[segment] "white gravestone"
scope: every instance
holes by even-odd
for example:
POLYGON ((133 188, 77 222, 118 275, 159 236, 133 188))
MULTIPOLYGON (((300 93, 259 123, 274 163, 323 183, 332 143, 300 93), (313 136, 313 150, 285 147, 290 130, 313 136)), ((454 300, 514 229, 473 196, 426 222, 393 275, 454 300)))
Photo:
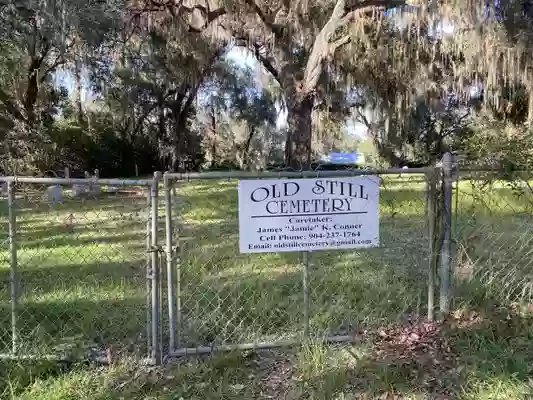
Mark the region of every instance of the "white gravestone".
POLYGON ((92 183, 89 186, 90 195, 97 196, 101 194, 101 186, 100 184, 92 183))
POLYGON ((59 204, 63 204, 63 199, 62 188, 58 185, 54 185, 52 186, 48 186, 46 190, 46 195, 48 204, 52 205, 59 204))
POLYGON ((72 189, 72 197, 75 198, 86 197, 89 192, 89 185, 83 184, 73 184, 72 189))
POLYGON ((120 191, 120 187, 118 186, 107 186, 107 190, 106 188, 107 193, 113 193, 115 194, 119 192, 120 191))
MULTIPOLYGON (((84 173, 85 179, 89 181, 87 184, 73 184, 72 189, 72 198, 78 198, 82 197, 85 198, 91 196, 99 196, 102 191, 101 184, 97 183, 98 179, 97 175, 90 176, 89 172, 85 171, 84 173)), ((98 170, 95 170, 95 173, 98 173, 98 170)))

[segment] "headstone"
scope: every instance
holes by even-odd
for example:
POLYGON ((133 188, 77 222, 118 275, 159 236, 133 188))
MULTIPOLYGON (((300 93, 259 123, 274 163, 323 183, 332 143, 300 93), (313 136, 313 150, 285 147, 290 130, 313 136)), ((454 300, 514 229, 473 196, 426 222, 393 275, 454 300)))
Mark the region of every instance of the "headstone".
POLYGON ((89 192, 89 185, 83 184, 73 184, 72 189, 72 197, 75 198, 86 197, 89 192))
POLYGON ((116 186, 107 186, 106 191, 106 192, 111 193, 118 193, 120 191, 120 187, 116 186))
POLYGON ((52 205, 59 204, 63 204, 63 199, 62 188, 58 185, 47 186, 46 192, 47 200, 48 204, 52 205))
POLYGON ((91 183, 90 186, 89 190, 90 194, 96 196, 101 194, 101 185, 99 184, 91 183))

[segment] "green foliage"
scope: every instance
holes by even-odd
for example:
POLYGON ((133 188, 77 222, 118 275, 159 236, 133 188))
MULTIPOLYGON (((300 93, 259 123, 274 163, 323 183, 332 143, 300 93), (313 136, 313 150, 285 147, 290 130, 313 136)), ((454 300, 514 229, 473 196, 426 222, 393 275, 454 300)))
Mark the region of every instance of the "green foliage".
MULTIPOLYGON (((437 11, 422 5, 418 14, 405 17, 401 25, 374 9, 355 19, 347 18, 352 3, 332 0, 286 3, 257 1, 257 7, 249 7, 239 1, 220 2, 220 9, 209 12, 202 6, 163 7, 151 2, 128 4, 122 0, 100 3, 86 3, 75 0, 37 2, 1 0, 0 5, 0 129, 2 168, 32 171, 53 168, 60 163, 88 166, 100 163, 111 171, 130 171, 130 166, 117 166, 134 153, 142 163, 163 169, 194 168, 224 164, 239 168, 263 168, 293 143, 301 143, 314 155, 335 149, 353 151, 357 144, 344 130, 347 118, 353 115, 366 125, 380 157, 394 166, 405 162, 434 163, 448 150, 464 150, 476 158, 475 142, 479 135, 470 131, 470 120, 461 109, 485 110, 498 121, 522 124, 533 116, 529 100, 532 86, 528 74, 530 46, 518 33, 528 32, 529 14, 508 14, 505 20, 489 19, 482 35, 465 20, 455 22, 468 28, 452 37, 437 38, 429 33, 435 12, 450 17, 479 13, 477 1, 464 4, 446 0, 437 11), (223 59, 233 39, 264 67, 246 70, 223 59), (59 69, 74 81, 75 90, 67 96, 52 80, 59 69), (289 118, 287 130, 276 128, 277 109, 292 114, 300 112, 302 118, 289 118), (474 102, 468 100, 467 91, 477 83, 484 83, 483 94, 474 102), (94 101, 83 100, 81 91, 90 89, 80 76, 88 75, 94 101), (80 146, 75 141, 87 142, 94 155, 69 151, 80 146), (297 121, 308 121, 308 116, 313 122, 297 129, 297 121), (70 140, 63 139, 72 128, 76 132, 70 140), (265 15, 266 9, 277 10, 270 18, 265 15), (487 57, 501 60, 501 68, 487 57), (224 32, 213 32, 214 24, 224 32)), ((521 155, 505 150, 514 161, 505 161, 509 169, 528 163, 521 155)), ((512 136, 518 150, 528 145, 527 139, 512 136)), ((494 141, 490 146, 510 148, 511 144, 494 141)), ((516 11, 510 4, 503 7, 516 11)))
POLYGON ((148 138, 140 138, 135 142, 131 142, 119 136, 108 120, 103 119, 93 121, 90 129, 80 126, 75 121, 58 121, 47 128, 47 134, 53 143, 47 153, 47 157, 36 164, 37 172, 46 170, 61 171, 67 166, 75 175, 82 176, 83 171, 91 171, 98 168, 101 172, 101 177, 124 177, 133 176, 137 171, 141 174, 148 174, 157 168, 157 153, 153 145, 148 138))
POLYGON ((229 62, 221 66, 225 68, 225 73, 215 77, 206 84, 205 91, 207 95, 199 100, 205 109, 198 114, 199 128, 209 132, 208 136, 204 141, 208 163, 205 167, 221 169, 259 169, 264 168, 275 151, 280 148, 280 133, 276 131, 275 127, 277 115, 275 107, 276 99, 272 87, 258 87, 257 80, 257 72, 249 68, 243 68, 229 62))
POLYGON ((484 115, 475 119, 471 126, 471 134, 463 138, 460 143, 464 157, 469 164, 479 167, 487 167, 491 169, 501 171, 508 175, 512 174, 515 171, 526 171, 530 170, 533 163, 533 132, 527 125, 520 125, 516 126, 504 121, 499 121, 486 115, 484 115))

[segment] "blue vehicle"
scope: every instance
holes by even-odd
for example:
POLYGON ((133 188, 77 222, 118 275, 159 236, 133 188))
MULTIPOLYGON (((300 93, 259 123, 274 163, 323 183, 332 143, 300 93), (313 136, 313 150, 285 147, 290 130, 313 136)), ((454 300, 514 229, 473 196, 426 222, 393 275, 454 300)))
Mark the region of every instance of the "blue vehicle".
POLYGON ((363 153, 352 152, 352 153, 335 152, 323 155, 318 162, 314 163, 313 167, 314 169, 331 170, 346 169, 363 168, 365 164, 365 157, 363 153))

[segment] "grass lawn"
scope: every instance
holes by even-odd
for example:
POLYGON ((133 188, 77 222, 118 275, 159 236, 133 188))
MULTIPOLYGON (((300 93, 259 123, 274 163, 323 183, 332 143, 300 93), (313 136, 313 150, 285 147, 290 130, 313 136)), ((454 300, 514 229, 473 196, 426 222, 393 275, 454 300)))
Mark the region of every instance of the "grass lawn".
MULTIPOLYGON (((424 184, 412 179, 384 179, 380 208, 381 248, 362 251, 313 252, 309 279, 311 341, 300 348, 241 352, 181 360, 161 368, 139 367, 131 356, 126 362, 120 354, 143 355, 146 350, 146 200, 140 192, 80 201, 69 200, 53 209, 43 203, 37 187, 25 184, 18 198, 20 293, 19 351, 24 354, 64 351, 111 353, 112 366, 100 367, 87 363, 67 365, 50 362, 0 361, 0 397, 23 399, 248 399, 252 398, 369 399, 526 399, 532 396, 533 330, 529 317, 530 277, 529 256, 533 248, 528 236, 533 222, 528 201, 502 186, 484 192, 465 180, 459 188, 458 210, 453 229, 457 239, 458 270, 475 277, 456 288, 455 316, 442 325, 419 322, 425 311, 429 248, 424 213, 424 184), (354 344, 325 346, 318 340, 326 334, 354 334, 354 344)), ((257 255, 238 254, 237 182, 180 182, 173 208, 180 233, 181 295, 182 325, 177 331, 181 347, 301 338, 303 326, 302 261, 300 253, 277 253, 257 255)), ((0 351, 11 350, 11 315, 7 241, 7 208, 4 200, 0 205, 1 229, 0 237, 0 351)), ((165 326, 163 338, 166 344, 169 329, 165 326)))
MULTIPOLYGON (((145 318, 145 278, 146 252, 144 243, 147 215, 146 200, 134 194, 126 194, 82 201, 66 199, 65 204, 51 207, 42 200, 43 189, 34 185, 20 186, 17 196, 17 235, 19 282, 19 298, 18 349, 21 354, 51 354, 66 348, 83 351, 89 348, 97 348, 109 343, 119 343, 125 348, 137 348, 142 342, 143 330, 139 330, 145 318)), ((8 352, 11 348, 11 315, 8 241, 7 236, 7 206, 3 200, 2 209, 2 227, 0 241, 3 245, 0 258, 0 352, 8 352)))

